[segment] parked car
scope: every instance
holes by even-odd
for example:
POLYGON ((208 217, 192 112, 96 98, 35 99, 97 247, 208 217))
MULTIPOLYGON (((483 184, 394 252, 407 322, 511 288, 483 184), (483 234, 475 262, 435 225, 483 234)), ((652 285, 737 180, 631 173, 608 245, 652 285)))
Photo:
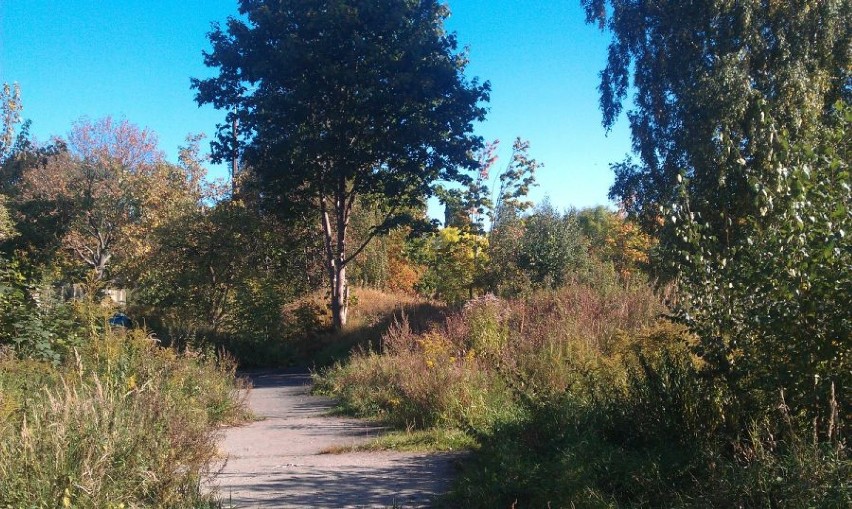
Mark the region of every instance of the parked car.
POLYGON ((121 327, 129 329, 133 327, 133 322, 126 314, 119 312, 113 315, 109 320, 109 324, 114 327, 121 327))

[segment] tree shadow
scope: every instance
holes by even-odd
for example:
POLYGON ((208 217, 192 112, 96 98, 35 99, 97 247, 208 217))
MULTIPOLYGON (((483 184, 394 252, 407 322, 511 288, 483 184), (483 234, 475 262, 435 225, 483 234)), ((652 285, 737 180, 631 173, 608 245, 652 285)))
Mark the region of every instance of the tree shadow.
POLYGON ((451 480, 455 474, 457 454, 445 454, 394 459, 389 467, 378 468, 356 465, 346 465, 332 469, 289 466, 271 475, 267 472, 252 472, 221 476, 224 481, 235 478, 243 479, 239 493, 220 493, 224 500, 231 501, 234 507, 263 508, 283 507, 294 508, 323 507, 334 508, 387 507, 432 507, 440 497, 449 489, 451 480), (244 482, 245 478, 254 479, 254 482, 244 482), (246 491, 252 495, 243 495, 246 491))
POLYGON ((287 369, 265 369, 249 370, 238 373, 238 376, 243 377, 249 380, 253 388, 289 388, 307 386, 311 385, 311 375, 308 369, 302 368, 291 368, 287 369))

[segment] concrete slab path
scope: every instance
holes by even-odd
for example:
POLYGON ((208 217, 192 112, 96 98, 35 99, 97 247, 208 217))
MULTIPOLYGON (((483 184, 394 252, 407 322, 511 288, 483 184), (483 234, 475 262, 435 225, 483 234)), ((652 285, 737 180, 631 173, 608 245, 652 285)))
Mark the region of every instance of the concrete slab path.
POLYGON ((249 396, 249 404, 254 413, 264 419, 247 425, 226 429, 220 448, 227 461, 210 485, 217 490, 225 507, 246 508, 351 508, 396 507, 409 508, 430 507, 434 498, 447 490, 454 475, 458 454, 449 453, 435 454, 380 452, 321 454, 331 446, 349 445, 372 438, 383 432, 382 428, 361 420, 328 416, 333 400, 310 395, 310 376, 304 371, 269 371, 250 374, 254 386, 249 396))

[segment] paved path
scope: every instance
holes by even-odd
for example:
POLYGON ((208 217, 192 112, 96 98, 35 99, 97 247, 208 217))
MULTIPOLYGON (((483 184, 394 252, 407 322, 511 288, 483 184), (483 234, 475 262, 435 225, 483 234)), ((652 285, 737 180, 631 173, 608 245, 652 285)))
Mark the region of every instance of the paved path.
POLYGON ((446 491, 454 472, 454 464, 458 456, 453 454, 419 454, 388 452, 373 453, 321 454, 323 450, 331 446, 348 445, 374 437, 382 432, 381 428, 363 421, 326 416, 333 403, 329 399, 310 395, 310 378, 306 373, 292 372, 259 372, 251 377, 254 385, 249 397, 249 403, 253 411, 265 419, 248 425, 227 429, 220 448, 228 460, 214 480, 225 507, 248 508, 295 508, 428 507, 435 496, 446 491))

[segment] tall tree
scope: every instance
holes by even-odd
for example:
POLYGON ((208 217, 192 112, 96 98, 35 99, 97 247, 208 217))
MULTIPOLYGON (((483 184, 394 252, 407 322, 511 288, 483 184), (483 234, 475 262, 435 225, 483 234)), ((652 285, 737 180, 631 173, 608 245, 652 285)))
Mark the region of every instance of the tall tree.
POLYGON ((21 121, 20 113, 22 106, 20 95, 20 89, 17 83, 11 86, 7 83, 3 83, 0 89, 0 162, 3 162, 9 156, 13 149, 16 136, 16 127, 21 121))
POLYGON ((63 246, 93 271, 99 281, 104 279, 113 256, 124 248, 129 238, 127 229, 142 219, 142 205, 139 194, 142 189, 139 179, 153 172, 156 165, 162 162, 162 154, 156 149, 156 137, 149 131, 141 129, 126 121, 115 122, 110 117, 96 121, 82 120, 74 124, 66 142, 56 142, 64 148, 54 155, 38 161, 24 172, 22 198, 26 200, 56 204, 58 214, 70 214, 66 232, 60 232, 63 246))
POLYGON ((533 206, 527 195, 531 187, 535 186, 535 171, 543 165, 528 155, 530 143, 517 136, 512 146, 512 157, 498 177, 500 182, 494 206, 489 213, 491 223, 488 235, 488 242, 490 266, 486 274, 485 285, 493 291, 506 296, 514 296, 531 287, 528 277, 518 266, 518 258, 525 229, 524 213, 533 206))
MULTIPOLYGON (((834 388, 849 384, 850 284, 848 231, 852 222, 849 179, 850 101, 852 97, 852 0, 583 0, 588 20, 609 28, 613 36, 600 88, 605 127, 613 126, 631 84, 635 90, 634 109, 627 113, 639 162, 616 165, 616 180, 610 195, 623 201, 630 212, 644 219, 645 228, 660 232, 660 252, 676 268, 681 300, 675 312, 700 338, 696 350, 705 360, 707 369, 734 388, 737 401, 756 401, 765 409, 784 390, 787 405, 818 423, 821 409, 832 403, 834 388)), ((812 431, 831 437, 830 425, 812 431)), ((845 396, 836 398, 844 415, 845 396)))
POLYGON ((492 223, 499 223, 503 220, 518 216, 531 208, 534 204, 527 197, 531 187, 536 186, 535 177, 536 170, 545 166, 529 156, 530 142, 518 136, 513 142, 511 159, 499 176, 500 183, 496 204, 492 213, 492 223))
POLYGON ((585 249, 576 217, 570 214, 562 214, 546 200, 537 206, 532 215, 526 219, 524 231, 519 243, 517 261, 518 268, 524 273, 533 286, 542 287, 558 288, 568 281, 572 273, 577 272, 587 260, 585 249))
POLYGON ((852 0, 582 0, 588 20, 612 32, 606 68, 601 72, 600 95, 604 127, 611 128, 619 116, 629 90, 634 90, 633 109, 627 112, 638 162, 628 161, 613 166, 617 175, 610 196, 624 202, 630 212, 644 219, 645 228, 656 230, 661 207, 668 209, 681 201, 682 193, 689 195, 691 212, 710 225, 721 242, 733 242, 738 235, 738 219, 757 212, 755 182, 772 186, 779 180, 776 164, 781 134, 790 144, 817 138, 836 100, 852 97, 852 0))
MULTIPOLYGON (((0 166, 4 165, 13 152, 14 146, 13 142, 16 137, 16 127, 20 120, 20 111, 22 107, 20 96, 20 89, 16 83, 13 87, 4 82, 0 88, 0 166)), ((14 224, 5 205, 5 196, 0 192, 0 242, 4 241, 14 235, 14 224)))
POLYGON ((381 234, 405 218, 404 211, 419 207, 437 179, 467 180, 463 170, 477 169, 472 153, 482 145, 481 139, 472 135, 473 122, 483 120, 490 86, 465 79, 466 54, 458 51, 456 37, 442 28, 449 9, 435 0, 241 0, 241 19, 230 18, 225 28, 216 25, 209 35, 213 51, 205 54, 205 65, 219 69, 218 77, 193 81, 199 104, 210 104, 229 112, 213 146, 215 159, 228 160, 234 152, 233 121, 238 119, 244 163, 258 175, 266 197, 275 200, 280 211, 304 206, 320 213, 334 326, 339 329, 346 323, 347 307, 346 267, 377 234, 381 234), (356 199, 381 196, 389 211, 358 246, 348 246, 347 228, 356 199))

